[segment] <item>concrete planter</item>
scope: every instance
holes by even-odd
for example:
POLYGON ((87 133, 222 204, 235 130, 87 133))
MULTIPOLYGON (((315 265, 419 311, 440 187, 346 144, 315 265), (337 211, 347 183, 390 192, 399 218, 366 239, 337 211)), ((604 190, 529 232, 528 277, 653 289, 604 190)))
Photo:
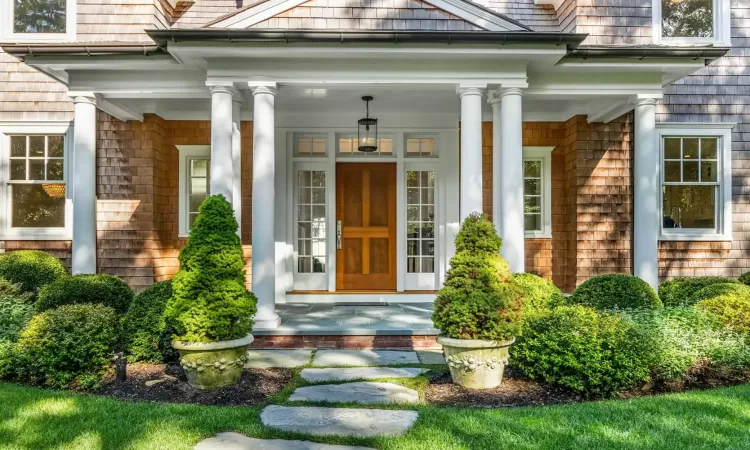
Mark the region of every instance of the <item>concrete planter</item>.
POLYGON ((248 346, 253 340, 253 335, 247 335, 246 337, 229 341, 222 341, 210 343, 190 343, 174 340, 171 345, 180 353, 180 364, 185 371, 188 383, 195 388, 207 390, 214 389, 234 384, 240 379, 247 359, 248 346))
POLYGON ((507 362, 509 354, 509 346, 515 342, 515 338, 504 342, 499 342, 484 340, 475 340, 455 339, 439 335, 437 342, 442 345, 446 361, 449 366, 453 382, 463 387, 475 389, 489 389, 497 387, 501 384, 504 371, 504 367, 507 362))

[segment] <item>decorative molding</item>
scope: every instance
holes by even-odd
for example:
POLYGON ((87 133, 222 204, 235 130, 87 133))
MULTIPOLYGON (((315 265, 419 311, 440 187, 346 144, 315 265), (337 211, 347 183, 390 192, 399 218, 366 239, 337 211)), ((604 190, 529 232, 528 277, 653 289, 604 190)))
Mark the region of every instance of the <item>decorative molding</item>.
POLYGON ((534 0, 534 4, 537 5, 549 5, 553 6, 555 10, 558 10, 560 6, 564 3, 564 0, 534 0))
POLYGON ((464 356, 460 357, 457 355, 450 355, 445 359, 451 369, 461 369, 466 372, 472 372, 485 366, 490 370, 495 370, 498 366, 503 367, 507 362, 507 358, 505 361, 494 356, 484 360, 471 356, 464 356))

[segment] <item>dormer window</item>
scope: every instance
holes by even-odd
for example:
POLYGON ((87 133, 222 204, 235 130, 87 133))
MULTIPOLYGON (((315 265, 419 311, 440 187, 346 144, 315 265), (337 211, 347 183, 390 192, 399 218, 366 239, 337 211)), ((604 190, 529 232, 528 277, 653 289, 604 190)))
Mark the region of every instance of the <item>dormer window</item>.
POLYGON ((729 45, 730 41, 729 30, 729 2, 725 0, 654 0, 654 32, 656 42, 666 45, 695 44, 716 44, 729 45))
POLYGON ((73 40, 75 36, 75 16, 76 0, 6 0, 0 8, 0 36, 3 40, 16 42, 29 41, 66 41, 73 40))

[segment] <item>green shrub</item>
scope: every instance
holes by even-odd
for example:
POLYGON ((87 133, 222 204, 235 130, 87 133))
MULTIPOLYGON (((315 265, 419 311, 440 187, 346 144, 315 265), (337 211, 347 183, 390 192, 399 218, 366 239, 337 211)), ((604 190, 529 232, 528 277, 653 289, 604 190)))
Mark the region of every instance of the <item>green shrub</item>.
POLYGON ((119 315, 127 312, 129 306, 133 299, 133 292, 125 282, 116 276, 102 274, 92 275, 85 274, 62 277, 47 285, 40 292, 35 306, 38 313, 64 305, 89 303, 93 304, 101 304, 113 308, 119 315))
POLYGON ((527 319, 523 334, 514 347, 511 356, 511 363, 531 378, 539 380, 580 393, 588 397, 606 396, 631 389, 647 381, 649 377, 648 361, 644 351, 639 345, 633 345, 638 336, 635 324, 625 316, 615 313, 601 312, 587 306, 573 305, 560 307, 533 315, 527 319))
POLYGON ((0 281, 0 342, 15 342, 22 329, 26 326, 33 316, 34 310, 33 306, 30 302, 31 292, 21 292, 19 285, 8 285, 5 281, 0 281))
POLYGON ((14 359, 14 355, 15 343, 8 341, 4 341, 0 340, 0 379, 8 378, 14 375, 14 368, 16 367, 16 363, 14 359))
POLYGON ((727 277, 711 276, 705 277, 680 277, 671 279, 660 284, 659 289, 659 297, 665 306, 686 306, 691 305, 692 296, 698 291, 712 284, 735 283, 740 283, 736 279, 727 277))
POLYGON ((20 284, 22 290, 31 293, 34 299, 41 288, 46 285, 68 274, 67 270, 60 260, 45 252, 34 250, 20 250, 10 252, 0 255, 0 278, 4 279, 15 284, 20 284))
POLYGON ((695 305, 703 300, 710 299, 715 297, 732 293, 736 293, 741 295, 750 296, 750 287, 737 283, 720 283, 716 284, 712 284, 701 289, 693 293, 688 302, 691 305, 695 305))
POLYGON ((701 300, 696 304, 696 308, 707 311, 725 325, 736 332, 744 334, 750 337, 750 289, 743 289, 730 292, 724 292, 712 297, 701 300))
POLYGON ((750 347, 739 334, 725 330, 710 314, 692 307, 668 307, 656 310, 636 310, 627 312, 636 324, 639 334, 637 345, 641 346, 648 358, 652 381, 659 383, 684 382, 698 368, 706 367, 719 368, 727 368, 733 370, 750 370, 750 347))
POLYGON ((97 304, 78 304, 64 306, 37 314, 22 332, 16 346, 17 373, 21 378, 34 382, 41 382, 53 386, 66 386, 73 382, 90 384, 91 380, 101 376, 103 370, 110 361, 118 340, 119 330, 117 313, 111 308, 97 304))
POLYGON ((745 285, 750 285, 750 271, 743 273, 738 279, 739 282, 745 285))
POLYGON ((520 330, 522 302, 522 292, 520 287, 513 283, 512 276, 507 263, 499 254, 502 241, 495 231, 495 227, 486 217, 475 213, 465 219, 461 229, 456 238, 456 255, 451 259, 444 286, 438 291, 432 318, 436 328, 440 329, 443 335, 459 339, 481 339, 503 341, 510 339, 519 334, 520 330))
POLYGON ((513 281, 523 290, 523 303, 524 315, 535 311, 551 309, 564 303, 564 297, 562 291, 554 285, 551 281, 530 273, 519 273, 513 275, 513 281))
POLYGON ((608 274, 593 277, 583 283, 566 299, 568 303, 590 306, 600 310, 611 309, 656 308, 663 306, 656 293, 646 282, 635 276, 623 274, 608 274))
POLYGON ((123 319, 123 336, 127 353, 130 361, 156 362, 164 362, 165 356, 169 357, 173 351, 170 344, 169 332, 165 332, 165 321, 163 315, 167 303, 172 296, 172 281, 164 281, 152 285, 135 297, 123 319))
POLYGON ((203 202, 190 233, 187 245, 180 252, 180 269, 173 279, 173 295, 167 305, 164 317, 175 326, 177 338, 189 342, 210 342, 236 339, 246 336, 252 329, 252 317, 256 311, 256 297, 246 290, 243 253, 237 232, 238 226, 233 214, 232 205, 221 195, 213 195, 203 202))

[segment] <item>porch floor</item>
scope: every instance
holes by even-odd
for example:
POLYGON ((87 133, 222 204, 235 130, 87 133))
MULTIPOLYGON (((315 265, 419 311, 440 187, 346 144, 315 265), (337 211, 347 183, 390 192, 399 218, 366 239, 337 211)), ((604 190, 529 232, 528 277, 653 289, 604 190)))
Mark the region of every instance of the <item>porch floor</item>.
POLYGON ((439 334, 439 330, 434 328, 431 316, 433 309, 433 303, 391 303, 387 305, 367 306, 339 306, 331 304, 289 303, 277 305, 276 313, 281 317, 281 325, 275 329, 254 329, 252 333, 257 336, 329 335, 358 336, 389 335, 434 336, 439 334))

